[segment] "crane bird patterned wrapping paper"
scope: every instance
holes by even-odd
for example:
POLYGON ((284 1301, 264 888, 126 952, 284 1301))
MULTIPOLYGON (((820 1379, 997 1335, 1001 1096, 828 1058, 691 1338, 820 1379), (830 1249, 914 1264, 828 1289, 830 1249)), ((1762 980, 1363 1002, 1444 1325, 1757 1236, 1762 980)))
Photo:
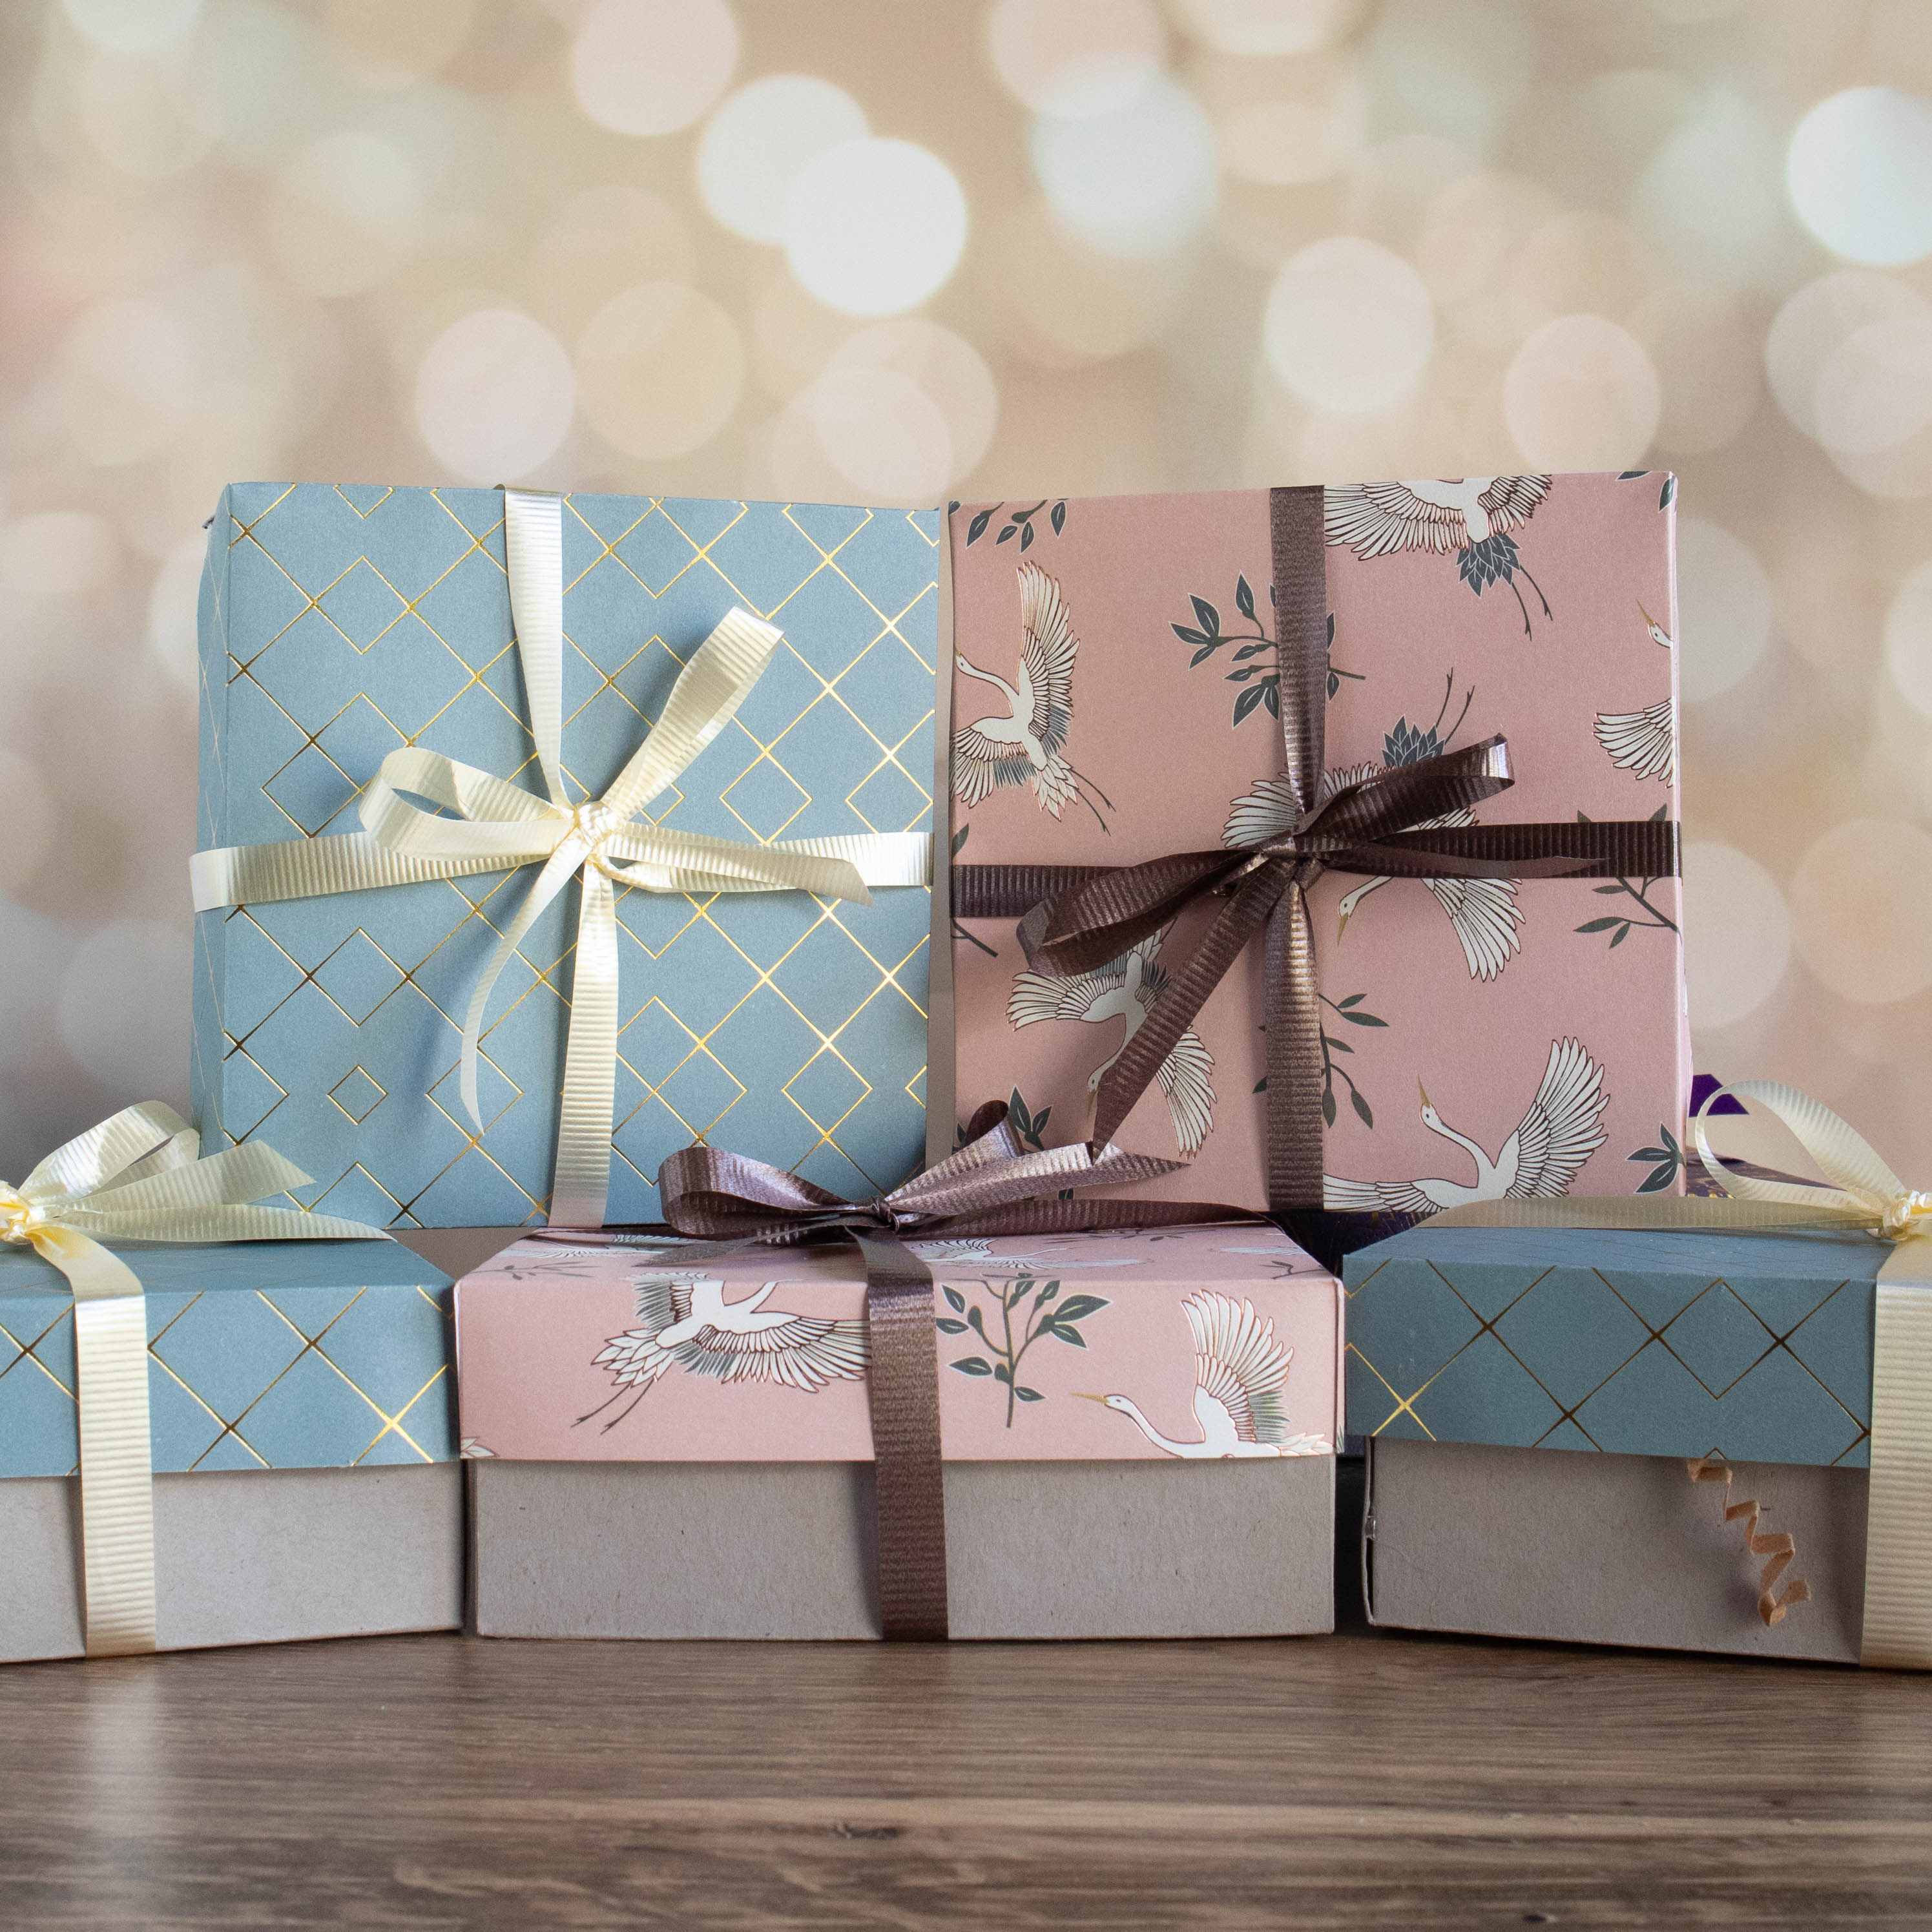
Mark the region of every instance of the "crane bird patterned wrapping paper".
MULTIPOLYGON (((1309 892, 1320 994, 1325 1204, 1423 1214, 1470 1198, 1681 1188, 1680 1134, 1690 1077, 1678 878, 1382 879, 1327 873, 1309 892)), ((954 508, 951 846, 954 866, 1132 866, 1171 853, 1250 843, 1288 825, 1272 607, 1270 493, 1259 490, 954 508)), ((1648 473, 1479 478, 1329 488, 1322 545, 1329 621, 1324 764, 1329 786, 1502 735, 1515 784, 1472 810, 1480 824, 1678 818, 1673 478, 1648 473)), ((997 1095, 1048 1145, 1085 1137, 1096 1087, 1212 916, 1201 904, 1105 968, 1060 978, 1030 970, 1010 920, 964 918, 953 926, 958 1111, 997 1095)), ((1187 1169, 1130 1192, 1267 1209, 1264 945, 1256 940, 1220 982, 1114 1138, 1130 1150, 1190 1159, 1187 1169)))
MULTIPOLYGON (((578 886, 566 886, 523 937, 488 1002, 480 1049, 478 1128, 461 1098, 458 1057, 470 992, 536 876, 533 867, 207 910, 198 916, 192 1076, 196 1116, 210 1150, 266 1132, 316 1180, 300 1204, 380 1226, 451 1227, 540 1224, 551 1192, 578 934, 578 886)), ((571 802, 601 797, 651 730, 682 670, 734 606, 779 627, 784 638, 731 718, 645 812, 664 830, 753 843, 928 832, 939 532, 932 512, 578 494, 561 505, 561 775, 571 802)), ((444 754, 540 795, 544 785, 508 596, 505 494, 497 490, 238 483, 212 518, 201 602, 200 844, 212 849, 356 833, 362 800, 387 756, 406 746, 444 754)), ((616 892, 616 1059, 608 1220, 655 1220, 656 1168, 670 1152, 706 1136, 853 1195, 889 1189, 916 1166, 923 1142, 929 895, 923 886, 878 890, 869 906, 794 891, 689 895, 624 885, 616 892)))
MULTIPOLYGON (((1273 1227, 1250 1224, 910 1242, 934 1274, 944 1453, 957 1460, 1213 1460, 1332 1454, 1339 1408, 1340 1284, 1273 1227)), ((675 1242, 652 1248, 646 1237, 578 1246, 563 1232, 518 1242, 462 1279, 457 1298, 463 1454, 473 1459, 702 1462, 870 1460, 862 1270, 850 1246, 764 1246, 682 1268, 675 1242)))

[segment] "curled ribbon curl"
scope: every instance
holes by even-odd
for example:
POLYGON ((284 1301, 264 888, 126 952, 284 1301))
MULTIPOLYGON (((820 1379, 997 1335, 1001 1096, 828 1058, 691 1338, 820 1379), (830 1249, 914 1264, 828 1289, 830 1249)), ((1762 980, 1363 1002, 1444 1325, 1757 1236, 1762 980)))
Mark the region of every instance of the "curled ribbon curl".
POLYGON ((182 1243, 388 1238, 373 1226, 301 1211, 245 1204, 308 1183, 308 1177, 268 1146, 254 1142, 201 1159, 195 1132, 169 1107, 152 1102, 126 1109, 50 1154, 16 1189, 0 1182, 0 1241, 31 1247, 66 1276, 74 1295, 86 1649, 90 1656, 152 1651, 156 1640, 146 1312, 142 1283, 126 1262, 100 1244, 114 1239, 182 1243))
POLYGON ((482 1130, 478 1083, 483 1024, 496 983, 533 923, 575 876, 581 888, 550 1219, 557 1223, 601 1226, 608 1199, 617 1042, 617 888, 690 895, 797 890, 868 905, 870 886, 921 886, 930 883, 931 841, 928 833, 874 833, 754 844, 639 823, 636 817, 672 785, 730 720, 770 661, 782 632, 740 608, 730 611, 683 668, 650 732, 602 798, 572 803, 561 770, 562 500, 548 492, 504 491, 508 592, 544 797, 446 756, 411 746, 388 753, 358 806, 362 833, 203 851, 194 857, 192 874, 196 911, 540 866, 471 991, 463 1030, 459 1084, 464 1107, 482 1130))
POLYGON ((1810 1584, 1802 1578, 1794 1578, 1780 1592, 1775 1587, 1780 1577, 1795 1559, 1796 1540, 1790 1532, 1760 1533, 1756 1527, 1762 1514, 1761 1507, 1754 1498, 1733 1504, 1729 1500, 1735 1473, 1720 1457, 1708 1456, 1686 1461, 1687 1472, 1692 1482, 1720 1482, 1724 1485, 1724 1520, 1727 1523, 1745 1518, 1745 1546, 1750 1554, 1767 1558, 1760 1577, 1756 1607, 1762 1622, 1768 1628, 1781 1622, 1792 1604, 1811 1600, 1810 1584))

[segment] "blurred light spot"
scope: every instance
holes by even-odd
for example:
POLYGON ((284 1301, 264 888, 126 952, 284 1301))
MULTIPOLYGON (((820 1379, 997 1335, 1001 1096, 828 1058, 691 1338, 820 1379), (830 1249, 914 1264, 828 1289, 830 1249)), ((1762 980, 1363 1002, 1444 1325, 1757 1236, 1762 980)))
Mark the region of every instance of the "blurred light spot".
POLYGON ((417 424, 427 446, 448 470, 466 482, 488 484, 519 478, 545 461, 560 445, 572 422, 575 387, 569 359, 554 337, 530 316, 508 309, 484 309, 466 315, 445 330, 425 354, 416 375, 415 404, 417 424))
POLYGON ((1511 362, 1504 385, 1504 412, 1510 433, 1530 464, 1544 470, 1602 470, 1631 466, 1640 462, 1656 430, 1660 412, 1661 392, 1656 373, 1641 344, 1624 329, 1599 314, 1577 314, 1551 320, 1528 337, 1511 362))
POLYGON ((640 136, 668 134, 700 118, 722 92, 736 62, 740 43, 735 20, 724 0, 597 0, 577 30, 572 68, 578 100, 590 119, 618 132, 640 136))
POLYGON ((194 402, 194 351, 186 330, 172 311, 150 296, 102 304, 82 314, 64 344, 60 356, 61 390, 68 442, 85 460, 101 465, 122 465, 151 455, 168 443, 188 420, 194 402))
POLYGON ((1903 316, 1862 326, 1838 346, 1819 372, 1814 401, 1816 435, 1827 448, 1854 454, 1876 453, 1903 442, 1932 422, 1932 316, 1903 316))
POLYGON ((1493 148, 1506 119, 1534 75, 1539 38, 1538 14, 1514 0, 1387 0, 1367 44, 1383 124, 1447 138, 1481 156, 1493 148))
POLYGON ((578 344, 577 364, 586 417, 604 439, 632 457, 658 458, 681 454, 703 445, 729 419, 742 388, 746 361, 737 331, 725 310, 696 290, 666 282, 650 282, 627 290, 607 304, 591 319, 578 344))
POLYGON ((610 183, 570 194, 550 208, 526 266, 522 283, 529 307, 559 334, 574 340, 596 310, 616 295, 642 280, 689 283, 695 274, 695 258, 686 223, 670 200, 639 188, 610 183))
POLYGON ((836 469, 868 497, 913 502, 939 494, 955 467, 950 434, 939 408, 911 379, 890 368, 831 368, 818 380, 811 394, 813 421, 820 445, 836 469))
POLYGON ((1718 290, 1687 284, 1675 284, 1654 292, 1636 308, 1631 325, 1657 370, 1664 394, 1657 440, 1662 448, 1678 454, 1702 453, 1724 447, 1736 438, 1756 409, 1762 390, 1754 331, 1735 298, 1718 290))
POLYGON ((1351 81, 1341 83, 1328 100, 1276 100, 1258 101, 1229 113, 1218 125, 1221 162, 1229 173, 1240 178, 1272 185, 1291 185, 1326 179, 1348 166, 1360 152, 1366 119, 1366 100, 1361 87, 1351 81))
POLYGON ((1127 104, 1110 112, 1078 119, 1037 116, 1033 124, 1031 146, 1034 170, 1054 213, 1071 232, 1103 253, 1148 256, 1170 250, 1193 235, 1213 211, 1216 185, 1216 159, 1212 129, 1198 104, 1187 90, 1163 75, 1153 79, 1127 104))
POLYGON ((1172 0, 1173 9, 1186 32, 1220 52, 1244 56, 1286 56, 1309 51, 1334 39, 1361 10, 1358 0, 1172 0))
POLYGON ((1164 52, 1164 32, 1151 0, 994 0, 986 17, 988 49, 997 75, 1010 93, 1036 112, 1080 118, 1115 112, 1126 106, 1145 88, 1159 70, 1164 52))
POLYGON ((356 78, 364 85, 385 88, 404 86, 440 72, 458 52, 470 34, 476 12, 476 0, 328 0, 326 17, 331 33, 351 62, 356 78))
POLYGON ((134 55, 154 53, 184 40, 196 23, 200 11, 200 0, 64 0, 64 11, 73 24, 94 45, 113 52, 134 55))
POLYGON ((1660 244, 1678 278, 1743 286, 1768 278, 1787 245, 1788 224, 1778 181, 1778 143, 1762 106, 1732 86, 1718 84, 1706 91, 1692 111, 1656 148, 1630 198, 1630 217, 1660 244))
POLYGON ((1520 337, 1560 317, 1583 312, 1620 317, 1658 280, 1654 253, 1628 225, 1609 216, 1585 211, 1565 211, 1539 224, 1525 241, 1510 268, 1508 292, 1520 337))
POLYGON ((192 115, 185 110, 181 94, 196 85, 196 74, 172 76, 153 62, 103 52, 92 58, 80 80, 80 120, 93 146, 110 165, 136 179, 162 179, 178 176, 193 166, 214 143, 212 110, 192 115))
POLYGON ((186 1100, 193 944, 185 931, 148 920, 116 921, 84 938, 72 954, 61 983, 56 1024, 60 1040, 80 1066, 122 1102, 157 1099, 176 1103, 186 1100))
MULTIPOLYGON (((54 806, 39 769, 22 753, 0 747, 0 824, 5 826, 5 837, 0 840, 0 891, 14 890, 32 879, 46 854, 54 822, 54 806)), ((5 998, 4 982, 0 982, 0 1000, 5 998)))
POLYGON ((1879 266, 1907 264, 1932 253, 1932 101, 1895 88, 1870 86, 1839 93, 1820 104, 1806 116, 1792 137, 1786 160, 1786 178, 1793 206, 1806 226, 1833 252, 1852 261, 1879 266))
POLYGON ((724 226, 754 241, 776 243, 781 238, 786 200, 799 175, 824 152, 844 142, 863 139, 870 130, 864 111, 850 96, 828 82, 803 75, 775 75, 756 80, 730 95, 713 112, 699 144, 697 163, 699 190, 709 211, 724 226))
POLYGON ((1792 880, 1791 900, 1799 951, 1814 975, 1844 998, 1861 1004, 1882 1004, 1910 998, 1932 985, 1932 898, 1915 887, 1932 872, 1932 837, 1916 824, 1864 818, 1838 826, 1817 840, 1804 855, 1792 880))
POLYGON ((1433 308, 1422 279, 1400 257, 1376 242, 1338 236, 1316 242, 1295 255, 1283 268, 1268 296, 1264 317, 1264 344, 1270 363, 1283 384, 1311 406, 1332 415, 1372 415, 1396 404, 1416 388, 1433 349, 1433 308))
POLYGON ((782 401, 790 400, 821 371, 831 355, 852 332, 851 318, 830 310, 802 288, 788 267, 780 266, 766 280, 753 305, 749 326, 754 369, 760 383, 770 394, 782 401))
POLYGON ((1932 718, 1932 560, 1920 564, 1904 578, 1888 609, 1884 623, 1884 648, 1887 667, 1901 692, 1920 712, 1932 718))
POLYGON ((950 170, 929 151, 904 141, 869 138, 844 142, 822 153, 799 175, 787 199, 781 230, 788 261, 800 283, 826 305, 848 314, 878 316, 914 308, 936 291, 950 278, 964 247, 968 223, 966 201, 950 170))
POLYGON ((1749 0, 1649 0, 1650 10, 1661 20, 1674 26, 1701 25, 1738 12, 1749 0))
POLYGON ((198 604, 208 539, 199 534, 182 539, 166 556, 156 574, 149 594, 146 643, 150 652, 176 687, 192 695, 198 692, 198 604))
POLYGON ((996 268, 990 280, 1006 309, 1013 346, 1033 361, 1056 367, 1126 354, 1157 338, 1168 327, 1187 298, 1186 284, 1164 262, 1103 254, 1067 233, 1043 206, 1035 204, 1010 218, 995 237, 996 268))
POLYGON ((1748 855, 1726 844, 1701 842, 1688 844, 1682 854, 1685 963, 1691 1024, 1700 1030, 1726 1027, 1754 1012, 1775 989, 1789 963, 1792 922, 1782 895, 1768 871, 1748 855))
POLYGON ((1678 669, 1681 695, 1689 704, 1716 697, 1742 681, 1759 662, 1770 638, 1774 614, 1774 598, 1768 579, 1755 553, 1732 532, 1700 519, 1680 515, 1677 520, 1677 556, 1679 593, 1678 669))
POLYGON ((1413 251, 1416 264, 1437 302, 1465 312, 1453 317, 1456 334, 1496 346, 1514 346, 1521 338, 1507 298, 1510 268, 1529 236, 1538 232, 1558 211, 1556 202, 1542 186, 1520 175, 1487 171, 1465 176, 1442 190, 1428 208, 1413 251))
MULTIPOLYGON (((998 394, 992 373, 971 344, 952 331, 922 319, 909 319, 875 324, 852 335, 830 358, 825 377, 860 371, 888 372, 911 382, 937 410, 947 430, 946 465, 931 490, 896 490, 895 496, 932 495, 968 475, 984 456, 998 421, 998 394)), ((822 400, 818 408, 822 437, 842 471, 860 482, 859 472, 848 467, 823 427, 830 418, 822 400)))
POLYGON ((408 154, 391 142, 371 133, 352 132, 329 135, 308 148, 278 175, 271 195, 268 216, 269 246, 278 264, 296 285, 319 296, 338 296, 362 292, 385 280, 404 258, 412 243, 423 198, 420 177, 408 154))
POLYGON ((0 587, 8 604, 87 601, 112 585, 118 567, 119 544, 112 524, 98 514, 79 512, 44 512, 25 515, 0 525, 0 587))
POLYGON ((1772 392, 1785 416, 1802 432, 1816 439, 1820 433, 1814 407, 1820 373, 1840 346, 1853 334, 1868 323, 1932 313, 1918 292, 1900 280, 1867 271, 1840 271, 1808 283, 1786 302, 1772 325, 1766 344, 1765 362, 1772 392))

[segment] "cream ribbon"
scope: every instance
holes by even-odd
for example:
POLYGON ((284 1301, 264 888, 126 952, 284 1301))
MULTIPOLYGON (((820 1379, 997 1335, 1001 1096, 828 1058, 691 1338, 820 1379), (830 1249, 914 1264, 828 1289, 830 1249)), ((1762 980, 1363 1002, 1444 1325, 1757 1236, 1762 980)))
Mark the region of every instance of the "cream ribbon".
POLYGON ((1798 1090, 1775 1082, 1742 1082, 1718 1090, 1691 1124, 1704 1167, 1730 1198, 1585 1196, 1468 1204, 1436 1216, 1429 1226, 1531 1226, 1652 1230, 1835 1228, 1870 1232, 1892 1244, 1876 1282, 1866 1560, 1862 1661, 1868 1665, 1932 1669, 1932 1194, 1909 1190, 1860 1134, 1840 1117, 1798 1090), (1832 1185, 1816 1187, 1766 1181, 1724 1169, 1708 1144, 1704 1118, 1725 1094, 1760 1102, 1792 1132, 1832 1185))
POLYGON ((86 1648, 90 1657, 152 1651, 156 1646, 152 1455, 148 1396, 147 1321, 142 1284, 126 1262, 100 1244, 104 1239, 194 1243, 304 1239, 386 1238, 379 1228, 304 1212, 242 1204, 308 1182, 308 1177, 270 1148, 254 1142, 201 1160, 195 1132, 170 1108, 153 1102, 126 1109, 49 1154, 16 1190, 0 1182, 0 1241, 31 1246, 67 1277, 74 1294, 86 1648))
POLYGON ((492 958, 472 988, 464 1026, 460 1083, 464 1105, 481 1132, 478 1067, 483 1022, 496 982, 535 920, 577 874, 582 883, 550 1221, 565 1226, 602 1226, 608 1198, 617 1049, 617 886, 688 895, 794 890, 870 904, 869 886, 926 886, 932 878, 929 833, 875 833, 755 844, 637 824, 634 817, 671 785, 730 720, 769 663, 783 633, 739 608, 729 612, 684 668, 650 734, 602 799, 572 806, 562 775, 562 498, 547 492, 504 491, 508 590, 533 738, 548 799, 443 755, 410 746, 388 754, 358 808, 363 833, 202 851, 191 862, 196 911, 542 866, 500 937, 492 958), (420 810, 402 794, 425 799, 454 818, 420 810))

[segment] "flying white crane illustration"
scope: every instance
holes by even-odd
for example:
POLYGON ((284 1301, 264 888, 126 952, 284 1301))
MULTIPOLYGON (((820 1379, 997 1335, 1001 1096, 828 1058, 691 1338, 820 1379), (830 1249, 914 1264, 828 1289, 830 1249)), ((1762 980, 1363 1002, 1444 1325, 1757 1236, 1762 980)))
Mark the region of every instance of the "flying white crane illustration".
POLYGON ((1306 1456, 1328 1454, 1332 1444, 1318 1436, 1289 1433, 1283 1392, 1294 1350, 1276 1342, 1271 1322, 1258 1316, 1252 1304, 1213 1292, 1202 1292, 1186 1298, 1182 1304, 1195 1342, 1196 1384, 1192 1409, 1202 1435, 1198 1440, 1181 1440, 1165 1436, 1150 1421, 1131 1397, 1120 1394, 1082 1396, 1129 1417, 1152 1443, 1168 1455, 1184 1459, 1216 1460, 1306 1456))
POLYGON ((727 1304, 722 1280, 692 1273, 666 1272, 635 1276, 637 1326, 610 1339, 594 1359, 617 1383, 619 1394, 578 1420, 586 1422, 634 1388, 638 1394, 604 1430, 614 1429, 672 1366, 724 1382, 767 1381, 812 1394, 836 1380, 862 1378, 868 1357, 866 1324, 863 1319, 835 1319, 769 1310, 764 1305, 778 1284, 770 1281, 741 1300, 727 1304))
MULTIPOLYGON (((1516 882, 1507 879, 1449 878, 1421 880, 1444 910, 1462 946, 1472 978, 1487 981, 1496 980, 1520 946, 1517 932, 1523 919, 1516 902, 1516 882)), ((1236 801, 1224 831, 1224 842, 1231 846, 1250 845, 1286 833, 1299 817, 1292 784, 1286 777, 1258 781, 1253 791, 1236 801)), ((1340 902, 1337 940, 1366 898, 1390 882, 1388 876, 1376 876, 1355 885, 1340 902)), ((1323 796, 1388 767, 1366 764, 1324 773, 1323 796)), ((1465 807, 1417 822, 1417 830, 1476 824, 1474 812, 1465 807)))
POLYGON ((1474 1184, 1428 1177, 1412 1180, 1365 1182, 1324 1175, 1324 1206, 1330 1209, 1391 1211, 1425 1215, 1472 1202, 1550 1197, 1565 1194, 1585 1162, 1606 1139, 1600 1123, 1609 1099, 1603 1088, 1603 1069, 1574 1038, 1553 1042, 1540 1088, 1518 1126, 1492 1161, 1478 1143, 1444 1122, 1419 1082, 1423 1125, 1464 1150, 1476 1163, 1474 1184))
POLYGON ((1526 523, 1549 494, 1552 480, 1548 475, 1520 475, 1370 483, 1327 490, 1324 509, 1325 538, 1330 544, 1349 548, 1366 561, 1406 550, 1456 554, 1460 576, 1478 596, 1489 584, 1501 580, 1511 589, 1522 610, 1526 635, 1532 632, 1530 616, 1514 579, 1519 572, 1531 584, 1547 617, 1551 608, 1535 580, 1522 564, 1511 531, 1526 523))
POLYGON ((1070 764, 1064 751, 1072 718, 1072 677, 1078 645, 1058 584, 1036 565, 1027 562, 1018 568, 1023 639, 1018 688, 956 652, 956 663, 961 674, 994 686, 1006 702, 1007 716, 989 715, 956 731, 951 747, 953 792, 968 808, 978 806, 996 788, 1030 782, 1042 808, 1058 820, 1065 804, 1078 797, 1107 829, 1089 790, 1112 810, 1112 802, 1070 764))
MULTIPOLYGON (((1122 1019, 1126 1027, 1119 1047, 1094 1070, 1088 1083, 1090 1109, 1102 1079, 1120 1057, 1139 1029, 1168 976, 1159 963, 1159 952, 1172 926, 1164 927, 1106 966, 1065 978, 1024 970, 1016 975, 1007 1007, 1009 1022, 1016 1028, 1046 1021, 1071 1020, 1093 1023, 1122 1019)), ((1180 1151, 1189 1157, 1198 1152, 1211 1129, 1214 1094, 1210 1080, 1214 1060, 1196 1031, 1190 1027, 1159 1068, 1156 1078, 1168 1102, 1180 1151)))
MULTIPOLYGON (((1667 697, 1656 704, 1630 713, 1597 714, 1594 734, 1616 767, 1631 771, 1638 778, 1655 778, 1667 785, 1675 782, 1676 740, 1674 698, 1667 697)), ((1648 614, 1640 602, 1637 605, 1652 642, 1667 650, 1675 650, 1675 640, 1648 614)))

